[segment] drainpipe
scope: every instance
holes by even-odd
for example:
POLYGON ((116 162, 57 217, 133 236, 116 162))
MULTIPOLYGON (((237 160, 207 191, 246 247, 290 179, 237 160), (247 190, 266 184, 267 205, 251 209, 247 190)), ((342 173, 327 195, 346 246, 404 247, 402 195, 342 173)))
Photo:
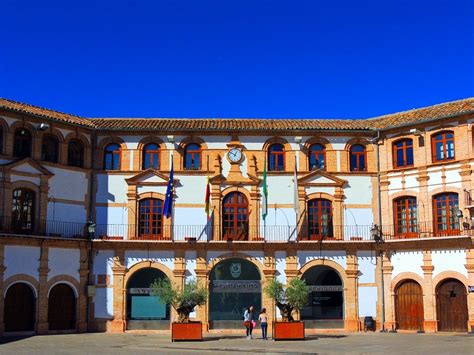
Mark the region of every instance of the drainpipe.
MULTIPOLYGON (((89 192, 88 190, 89 200, 88 222, 86 228, 88 228, 89 222, 95 223, 95 217, 94 213, 95 209, 95 200, 96 196, 95 192, 96 188, 95 183, 96 176, 95 171, 97 139, 96 131, 92 131, 90 136, 91 138, 91 161, 89 185, 89 192)), ((87 238, 88 260, 88 281, 86 287, 86 293, 87 297, 86 306, 86 323, 87 331, 90 331, 90 312, 91 308, 92 298, 89 294, 89 285, 94 285, 95 283, 93 279, 93 247, 92 242, 93 234, 92 236, 87 229, 87 238)))
MULTIPOLYGON (((380 152, 379 146, 380 134, 380 130, 377 130, 377 136, 372 140, 375 142, 376 146, 377 173, 377 181, 378 215, 378 223, 380 230, 380 237, 382 237, 382 209, 381 202, 382 204, 381 193, 381 185, 380 152)), ((378 256, 381 269, 381 319, 382 327, 381 332, 385 332, 385 298, 383 266, 383 255, 381 249, 378 256)))

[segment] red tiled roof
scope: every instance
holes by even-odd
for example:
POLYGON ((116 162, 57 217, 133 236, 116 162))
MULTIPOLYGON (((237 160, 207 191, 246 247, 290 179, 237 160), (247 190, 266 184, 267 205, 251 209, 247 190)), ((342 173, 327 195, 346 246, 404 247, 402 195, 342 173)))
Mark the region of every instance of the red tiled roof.
POLYGON ((387 129, 410 124, 414 124, 466 114, 474 112, 474 97, 464 99, 382 116, 366 119, 247 119, 193 118, 189 119, 181 118, 89 118, 81 117, 6 99, 0 98, 0 109, 29 114, 63 122, 79 125, 89 128, 103 130, 151 131, 272 131, 337 130, 364 130, 387 129))
POLYGON ((75 124, 83 126, 92 127, 94 126, 92 122, 89 119, 48 109, 40 107, 18 102, 4 98, 0 98, 0 109, 2 108, 7 110, 16 112, 29 114, 46 118, 63 122, 75 124))

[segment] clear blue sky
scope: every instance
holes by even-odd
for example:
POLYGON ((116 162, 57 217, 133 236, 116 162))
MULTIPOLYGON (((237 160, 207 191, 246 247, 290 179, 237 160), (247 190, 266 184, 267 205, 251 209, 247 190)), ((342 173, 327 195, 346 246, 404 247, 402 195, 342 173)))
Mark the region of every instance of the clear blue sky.
POLYGON ((369 117, 474 96, 474 4, 473 0, 391 1, 296 1, 230 0, 66 1, 36 1, 2 0, 0 20, 0 96, 84 116, 143 117, 309 117, 346 118, 369 117))

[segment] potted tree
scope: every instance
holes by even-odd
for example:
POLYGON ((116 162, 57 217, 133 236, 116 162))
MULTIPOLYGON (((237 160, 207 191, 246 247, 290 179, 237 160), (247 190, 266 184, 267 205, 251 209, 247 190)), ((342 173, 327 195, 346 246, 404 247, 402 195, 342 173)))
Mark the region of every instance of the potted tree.
POLYGON ((282 317, 282 321, 275 321, 273 327, 273 336, 274 340, 305 340, 305 330, 303 321, 295 321, 293 317, 293 311, 299 312, 298 311, 307 304, 310 290, 305 281, 294 277, 289 283, 286 289, 282 283, 275 279, 270 282, 264 290, 268 296, 274 299, 282 317))
POLYGON ((171 335, 172 341, 183 340, 202 340, 202 322, 198 321, 190 321, 189 316, 196 306, 205 305, 207 298, 207 289, 198 284, 195 280, 186 281, 182 288, 172 284, 169 279, 162 279, 160 280, 155 280, 150 286, 152 294, 159 297, 162 301, 172 306, 178 314, 177 322, 172 322, 171 335))

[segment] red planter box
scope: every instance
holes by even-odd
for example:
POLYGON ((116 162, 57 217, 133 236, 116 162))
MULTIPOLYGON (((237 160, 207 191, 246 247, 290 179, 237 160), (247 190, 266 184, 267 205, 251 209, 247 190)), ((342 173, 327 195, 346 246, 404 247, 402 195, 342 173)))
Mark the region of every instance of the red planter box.
POLYGON ((173 322, 171 332, 172 341, 202 341, 202 322, 179 323, 173 322))
POLYGON ((274 322, 273 327, 273 340, 305 340, 305 329, 304 322, 300 321, 295 322, 274 322))

